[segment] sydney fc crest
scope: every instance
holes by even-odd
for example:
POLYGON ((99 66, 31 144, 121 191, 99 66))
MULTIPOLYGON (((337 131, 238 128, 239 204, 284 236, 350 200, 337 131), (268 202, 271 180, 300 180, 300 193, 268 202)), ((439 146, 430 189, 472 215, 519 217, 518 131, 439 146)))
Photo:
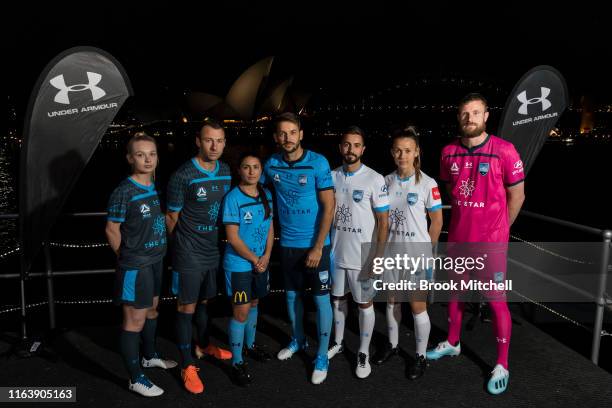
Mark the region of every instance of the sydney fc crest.
POLYGON ((362 190, 353 190, 353 192, 352 197, 355 202, 358 203, 363 199, 364 191, 362 190))
POLYGON ((321 283, 325 284, 328 282, 329 278, 329 273, 326 269, 325 271, 320 271, 319 274, 319 279, 321 283))
POLYGON ((489 169, 489 163, 480 163, 478 168, 481 175, 484 176, 488 173, 489 169))
POLYGON ((416 193, 408 193, 407 196, 407 203, 411 206, 415 205, 418 201, 418 194, 416 193))
POLYGON ((298 179, 298 183, 302 186, 304 186, 306 185, 308 180, 307 175, 299 175, 298 179))

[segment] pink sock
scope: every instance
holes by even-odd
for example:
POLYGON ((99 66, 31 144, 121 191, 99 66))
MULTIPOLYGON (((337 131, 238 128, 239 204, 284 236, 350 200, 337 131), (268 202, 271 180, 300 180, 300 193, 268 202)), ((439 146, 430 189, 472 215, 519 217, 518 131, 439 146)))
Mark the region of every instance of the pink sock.
POLYGON ((448 306, 449 325, 447 341, 452 345, 456 345, 460 338, 461 329, 462 323, 462 319, 465 306, 464 302, 459 302, 455 300, 450 300, 448 306))
POLYGON ((508 358, 510 341, 512 324, 511 317, 506 301, 496 301, 489 303, 492 313, 492 319, 494 334, 496 338, 497 346, 497 364, 501 364, 504 368, 508 369, 508 358))

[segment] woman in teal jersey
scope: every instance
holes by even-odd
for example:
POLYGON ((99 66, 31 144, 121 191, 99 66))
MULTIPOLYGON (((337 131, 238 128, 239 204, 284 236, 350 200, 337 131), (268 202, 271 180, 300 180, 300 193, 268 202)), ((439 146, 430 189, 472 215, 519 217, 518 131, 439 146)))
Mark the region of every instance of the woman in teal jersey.
POLYGON ((262 171, 262 163, 255 154, 246 154, 241 157, 239 168, 240 183, 224 197, 223 218, 228 242, 224 256, 223 266, 225 271, 227 291, 232 300, 233 317, 230 321, 229 328, 230 343, 232 351, 232 374, 235 382, 239 385, 246 386, 252 381, 246 363, 243 359, 243 346, 246 355, 260 361, 267 361, 272 357, 254 343, 256 329, 259 300, 269 292, 269 280, 268 267, 274 239, 272 220, 272 202, 270 192, 259 183, 262 171))

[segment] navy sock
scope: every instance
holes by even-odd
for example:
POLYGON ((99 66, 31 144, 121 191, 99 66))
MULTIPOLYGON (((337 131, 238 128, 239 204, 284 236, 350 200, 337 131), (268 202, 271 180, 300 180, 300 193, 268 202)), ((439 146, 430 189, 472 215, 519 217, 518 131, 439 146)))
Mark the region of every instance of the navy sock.
POLYGON ((127 331, 122 329, 120 335, 120 352, 132 382, 135 382, 138 377, 142 374, 142 371, 139 360, 139 353, 140 333, 127 331))
POLYGON ((143 343, 143 356, 147 359, 153 358, 156 354, 155 340, 156 336, 157 322, 157 318, 153 319, 146 318, 144 326, 141 335, 143 343))
POLYGON ((195 313, 195 322, 197 330, 198 340, 198 345, 203 348, 207 347, 210 342, 208 327, 208 321, 207 304, 202 303, 198 303, 195 313))
POLYGON ((193 358, 191 352, 192 328, 192 320, 193 314, 187 313, 177 312, 176 321, 176 339, 181 357, 181 363, 183 368, 193 364, 193 358))

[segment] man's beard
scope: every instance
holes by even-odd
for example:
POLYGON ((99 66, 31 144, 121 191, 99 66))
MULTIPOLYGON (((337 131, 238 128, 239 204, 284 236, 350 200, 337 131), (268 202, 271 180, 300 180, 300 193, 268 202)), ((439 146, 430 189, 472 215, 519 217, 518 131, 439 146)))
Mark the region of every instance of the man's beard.
POLYGON ((295 143, 297 144, 294 144, 293 148, 289 149, 286 148, 285 145, 281 145, 281 146, 285 153, 289 154, 293 153, 299 149, 300 145, 300 143, 295 143))
POLYGON ((476 125, 473 129, 469 130, 464 126, 461 127, 461 132, 463 137, 468 138, 474 138, 479 136, 484 132, 486 128, 485 123, 480 124, 482 125, 476 125))
POLYGON ((357 162, 361 159, 361 156, 359 156, 351 154, 352 155, 345 155, 343 158, 344 163, 350 165, 351 165, 357 162))

